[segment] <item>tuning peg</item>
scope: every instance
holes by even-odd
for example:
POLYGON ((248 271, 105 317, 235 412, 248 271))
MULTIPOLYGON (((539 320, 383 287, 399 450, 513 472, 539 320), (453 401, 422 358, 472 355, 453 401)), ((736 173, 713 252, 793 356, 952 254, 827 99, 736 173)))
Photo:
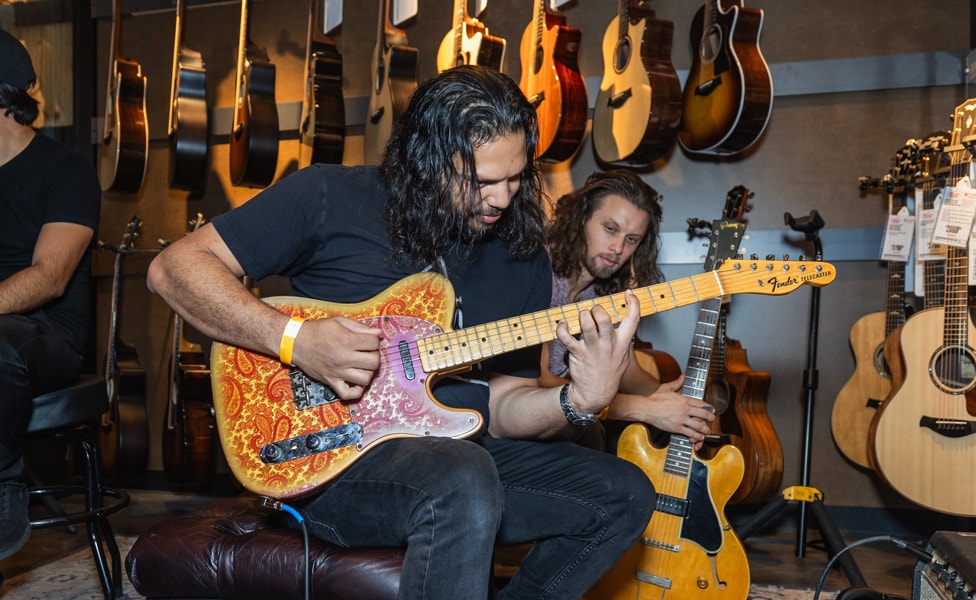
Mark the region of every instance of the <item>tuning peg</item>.
POLYGON ((750 260, 754 260, 753 261, 760 259, 759 258, 758 254, 754 253, 751 253, 750 256, 750 260))
POLYGON ((765 260, 775 260, 775 254, 767 254, 765 258, 765 260))

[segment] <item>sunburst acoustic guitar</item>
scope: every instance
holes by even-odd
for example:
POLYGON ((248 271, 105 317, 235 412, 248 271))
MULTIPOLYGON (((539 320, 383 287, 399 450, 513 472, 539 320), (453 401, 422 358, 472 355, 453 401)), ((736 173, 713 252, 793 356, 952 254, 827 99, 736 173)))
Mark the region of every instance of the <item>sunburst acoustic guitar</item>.
MULTIPOLYGON (((969 263, 966 247, 946 244, 944 306, 916 312, 901 329, 900 346, 904 360, 905 374, 900 388, 881 406, 872 424, 869 446, 873 466, 885 482, 911 501, 937 511, 964 516, 976 516, 976 446, 976 351, 973 346, 976 330, 969 313, 967 290, 969 263)), ((968 179, 972 156, 968 148, 976 131, 976 99, 970 99, 956 107, 948 152, 951 157, 951 172, 940 213, 950 213, 959 195, 972 193, 963 181, 968 179)), ((947 223, 946 228, 959 227, 961 223, 947 223)))
POLYGON ((618 12, 607 28, 603 40, 602 52, 604 64, 603 77, 593 110, 592 139, 597 159, 606 164, 626 166, 646 166, 666 155, 674 145, 682 113, 682 87, 671 60, 674 23, 655 18, 655 12, 643 4, 637 4, 630 0, 618 0, 618 12))
POLYGON ((771 75, 758 43, 763 21, 763 11, 744 7, 739 0, 706 0, 693 19, 690 36, 693 53, 693 62, 683 89, 683 108, 678 140, 682 147, 692 153, 729 154, 741 152, 755 143, 764 131, 772 110, 773 90, 771 75))

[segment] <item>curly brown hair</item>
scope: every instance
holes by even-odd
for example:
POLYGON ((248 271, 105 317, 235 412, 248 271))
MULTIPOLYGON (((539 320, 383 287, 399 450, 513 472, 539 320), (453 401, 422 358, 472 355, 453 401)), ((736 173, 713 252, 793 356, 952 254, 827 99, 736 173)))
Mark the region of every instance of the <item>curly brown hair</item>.
POLYGON ((563 278, 572 278, 580 274, 586 255, 585 225, 602 203, 603 198, 612 194, 621 196, 649 215, 648 228, 629 262, 608 279, 596 282, 596 292, 601 295, 617 293, 629 287, 649 285, 662 280, 662 274, 657 265, 660 243, 658 239, 662 214, 660 195, 637 174, 629 170, 620 169, 603 172, 595 172, 586 181, 583 187, 559 198, 553 210, 553 215, 547 230, 550 255, 554 274, 563 278))

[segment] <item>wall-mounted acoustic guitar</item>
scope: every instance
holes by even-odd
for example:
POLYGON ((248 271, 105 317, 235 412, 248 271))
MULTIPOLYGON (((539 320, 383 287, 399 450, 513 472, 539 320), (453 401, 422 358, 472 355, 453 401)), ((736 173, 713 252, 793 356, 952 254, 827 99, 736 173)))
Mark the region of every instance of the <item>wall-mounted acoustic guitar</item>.
MULTIPOLYGON (((213 482, 218 448, 213 411, 210 370, 200 345, 186 340, 184 336, 184 322, 178 313, 173 314, 173 343, 170 367, 169 398, 165 413, 163 431, 163 464, 167 479, 173 487, 197 489, 208 486, 213 482)), ((191 222, 191 233, 203 225, 203 215, 199 214, 191 222)))
POLYGON ((741 152, 756 142, 764 130, 772 110, 773 88, 770 72, 758 44, 763 18, 763 11, 744 7, 739 0, 706 0, 693 19, 690 36, 694 59, 683 89, 683 112, 677 139, 682 147, 692 153, 731 154, 741 152))
POLYGON ((468 16, 466 8, 466 0, 454 0, 453 25, 440 44, 437 56, 437 71, 441 72, 459 65, 478 65, 490 67, 501 71, 504 63, 506 40, 497 36, 490 35, 487 27, 476 18, 468 16))
POLYGON ((344 99, 342 89, 342 57, 333 38, 327 36, 324 30, 324 0, 311 0, 310 4, 306 56, 305 68, 306 88, 300 125, 299 168, 318 163, 342 164, 346 126, 344 99))
POLYGON ((390 18, 390 0, 380 0, 379 7, 377 38, 372 57, 372 69, 373 83, 370 93, 368 112, 364 130, 364 155, 366 164, 378 164, 382 161, 394 123, 406 109, 411 95, 417 86, 418 72, 418 49, 409 46, 405 31, 394 27, 390 18))
POLYGON ((235 186, 264 187, 271 183, 276 173, 280 132, 275 95, 275 66, 270 62, 266 49, 258 46, 250 39, 248 0, 242 0, 237 66, 235 107, 229 147, 231 181, 235 186))
POLYGON ((174 49, 168 134, 170 143, 170 187, 189 191, 198 194, 204 191, 209 170, 209 126, 206 81, 206 68, 201 53, 187 48, 183 44, 183 27, 185 0, 177 0, 174 49))
MULTIPOLYGON (((882 404, 873 421, 869 442, 872 464, 882 479, 911 501, 937 511, 964 516, 976 516, 976 404, 976 328, 969 313, 968 292, 969 261, 967 248, 946 244, 944 306, 922 310, 910 317, 901 329, 900 344, 904 359, 905 376, 900 388, 882 404)), ((945 148, 951 155, 949 186, 955 186, 970 174, 973 140, 976 135, 976 99, 970 99, 955 108, 950 144, 945 148)), ((946 195, 965 192, 947 187, 946 195)), ((947 212, 948 197, 939 212, 947 212)), ((958 220, 946 227, 959 226, 958 220)))
POLYGON ((146 406, 146 377, 144 369, 140 365, 135 347, 121 340, 119 333, 118 319, 121 307, 122 267, 124 257, 133 251, 133 245, 141 226, 140 217, 134 216, 127 226, 121 242, 118 246, 103 243, 100 247, 116 252, 113 278, 105 378, 109 400, 109 411, 103 415, 99 435, 101 469, 106 478, 116 481, 137 481, 143 474, 147 464, 149 435, 146 406))
POLYGON ((604 72, 593 113, 592 136, 594 150, 599 161, 607 164, 630 166, 647 166, 667 154, 674 145, 681 118, 682 104, 682 87, 671 61, 671 52, 674 26, 672 22, 655 18, 653 10, 632 0, 618 0, 618 13, 607 28, 603 41, 604 72))
POLYGON ((578 60, 582 35, 579 29, 568 27, 563 16, 554 14, 547 9, 545 0, 534 0, 534 17, 522 34, 520 49, 521 73, 519 87, 535 108, 538 117, 539 139, 536 156, 539 161, 554 163, 565 161, 574 155, 582 143, 586 128, 588 101, 585 83, 579 69, 578 60))
MULTIPOLYGON (((636 464, 653 483, 658 495, 655 510, 641 538, 586 594, 587 600, 626 600, 639 599, 672 600, 699 599, 746 600, 750 583, 749 564, 743 547, 724 514, 724 507, 741 482, 744 466, 742 453, 735 445, 725 444, 707 458, 694 452, 694 444, 685 436, 671 433, 665 448, 659 448, 652 443, 649 428, 640 422, 625 427, 617 446, 617 456, 636 464)), ((700 400, 707 400, 706 391, 722 296, 702 300, 681 394, 700 400)), ((719 267, 720 261, 736 256, 745 228, 745 223, 725 220, 714 222, 705 271, 719 267)))
POLYGON ((142 73, 140 64, 124 56, 121 51, 122 15, 122 0, 113 0, 113 27, 110 46, 107 91, 99 164, 100 183, 103 190, 116 193, 135 194, 141 189, 147 169, 149 132, 146 111, 146 78, 142 73))

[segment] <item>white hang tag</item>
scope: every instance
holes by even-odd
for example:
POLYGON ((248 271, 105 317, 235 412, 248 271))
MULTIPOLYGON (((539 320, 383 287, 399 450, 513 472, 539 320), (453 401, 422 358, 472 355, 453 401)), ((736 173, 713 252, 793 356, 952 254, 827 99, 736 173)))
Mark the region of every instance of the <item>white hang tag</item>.
POLYGON ((967 247, 972 229, 974 214, 976 214, 976 191, 968 187, 955 186, 944 190, 943 201, 937 215, 934 227, 932 239, 933 242, 961 248, 967 247))
POLYGON ((915 218, 911 215, 906 207, 902 207, 897 214, 889 215, 882 245, 881 259, 886 261, 907 262, 909 257, 914 231, 914 224, 915 218))

